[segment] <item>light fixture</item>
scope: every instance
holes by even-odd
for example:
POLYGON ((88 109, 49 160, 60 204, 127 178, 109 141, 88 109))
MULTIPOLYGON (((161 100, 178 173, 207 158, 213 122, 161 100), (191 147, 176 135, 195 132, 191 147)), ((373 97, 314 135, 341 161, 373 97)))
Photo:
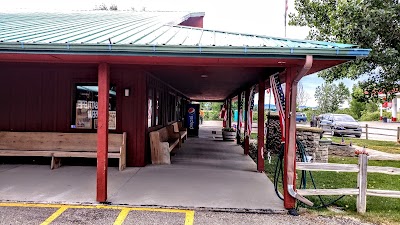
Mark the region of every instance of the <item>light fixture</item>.
POLYGON ((124 96, 127 97, 130 95, 130 89, 129 88, 125 88, 124 91, 124 96))
POLYGON ((278 64, 286 64, 286 62, 282 61, 278 61, 278 64))
POLYGON ((201 78, 207 78, 209 76, 205 74, 203 74, 202 73, 201 78))

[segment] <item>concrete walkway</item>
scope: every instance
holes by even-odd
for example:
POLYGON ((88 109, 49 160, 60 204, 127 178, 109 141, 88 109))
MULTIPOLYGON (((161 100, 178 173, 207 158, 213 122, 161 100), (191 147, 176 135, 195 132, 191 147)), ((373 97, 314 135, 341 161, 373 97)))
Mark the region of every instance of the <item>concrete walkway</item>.
MULTIPOLYGON (((388 153, 380 151, 367 148, 364 149, 367 151, 368 155, 369 153, 368 159, 373 160, 387 160, 400 161, 400 154, 396 154, 388 153)), ((359 146, 353 145, 353 149, 361 151, 365 148, 359 146)))
MULTIPOLYGON (((172 158, 172 165, 151 165, 141 168, 128 168, 120 173, 115 167, 109 169, 108 200, 113 204, 121 205, 169 207, 249 210, 258 210, 279 213, 285 212, 282 201, 275 195, 272 183, 265 174, 256 172, 256 164, 247 156, 243 155, 243 149, 232 142, 224 142, 213 138, 211 130, 220 130, 221 126, 205 123, 201 128, 200 137, 188 139, 172 158)), ((18 201, 60 203, 95 203, 96 177, 96 168, 88 166, 65 166, 51 171, 48 165, 0 165, 0 201, 18 201)))

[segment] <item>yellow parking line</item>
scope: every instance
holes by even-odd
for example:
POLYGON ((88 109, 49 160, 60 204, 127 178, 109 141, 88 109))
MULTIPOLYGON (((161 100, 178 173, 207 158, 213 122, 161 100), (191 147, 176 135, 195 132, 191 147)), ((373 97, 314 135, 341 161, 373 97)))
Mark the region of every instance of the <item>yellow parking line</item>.
POLYGON ((114 223, 114 225, 122 225, 122 224, 128 215, 131 210, 126 208, 127 209, 122 209, 120 213, 114 223))
POLYGON ((42 223, 40 224, 43 225, 47 225, 49 224, 62 214, 64 211, 68 209, 68 207, 64 207, 66 206, 60 208, 55 212, 42 223))
POLYGON ((185 225, 193 225, 194 221, 194 211, 188 211, 186 212, 185 221, 185 225))
POLYGON ((155 212, 178 213, 185 213, 185 225, 193 225, 194 221, 194 210, 169 209, 157 208, 140 208, 134 207, 101 205, 68 205, 58 204, 24 203, 4 203, 0 202, 0 207, 24 207, 47 208, 60 208, 47 219, 40 225, 48 225, 59 216, 68 208, 83 209, 112 209, 121 210, 121 211, 114 223, 114 225, 120 225, 123 223, 130 211, 148 211, 155 212))

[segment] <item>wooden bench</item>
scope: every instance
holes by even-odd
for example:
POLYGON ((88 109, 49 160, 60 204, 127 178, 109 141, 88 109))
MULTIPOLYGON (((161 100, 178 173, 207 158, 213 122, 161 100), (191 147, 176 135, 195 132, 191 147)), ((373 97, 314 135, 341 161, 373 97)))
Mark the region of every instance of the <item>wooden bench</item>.
POLYGON ((180 138, 179 143, 180 148, 184 142, 187 138, 187 128, 182 127, 182 122, 175 122, 171 124, 173 126, 174 130, 172 130, 176 133, 179 133, 180 138))
MULTIPOLYGON (((60 157, 74 157, 97 158, 97 133, 67 133, 45 132, 0 132, 0 156, 38 156, 51 157, 51 169, 57 168, 61 166, 60 157)), ((122 171, 126 166, 126 132, 122 134, 109 134, 108 147, 108 158, 119 158, 119 170, 122 171)))
POLYGON ((174 132, 174 127, 173 125, 169 125, 167 126, 162 128, 158 130, 150 132, 149 134, 150 138, 150 142, 151 154, 152 164, 171 164, 170 156, 170 152, 176 147, 179 147, 180 140, 180 136, 179 133, 174 132))

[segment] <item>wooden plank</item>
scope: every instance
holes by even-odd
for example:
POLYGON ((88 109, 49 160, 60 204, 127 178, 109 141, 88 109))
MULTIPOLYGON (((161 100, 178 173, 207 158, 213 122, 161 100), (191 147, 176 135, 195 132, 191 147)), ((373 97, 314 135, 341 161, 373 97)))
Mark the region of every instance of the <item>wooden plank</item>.
MULTIPOLYGON (((123 134, 123 140, 122 145, 120 150, 119 167, 119 171, 121 171, 125 169, 126 167, 126 137, 127 135, 125 131, 123 134)), ((109 157, 110 159, 110 155, 109 153, 109 157)))
POLYGON ((0 156, 48 156, 48 157, 52 156, 53 153, 49 151, 29 151, 11 150, 0 150, 0 156))
MULTIPOLYGON (((97 137, 96 133, 69 133, 47 132, 0 132, 0 149, 27 150, 35 150, 46 151, 44 150, 52 151, 56 150, 67 151, 97 151, 97 137)), ((109 134, 109 152, 119 152, 122 141, 122 134, 109 134)))
POLYGON ((52 156, 51 163, 51 170, 61 167, 61 159, 59 158, 55 158, 57 157, 52 156))
POLYGON ((359 172, 359 170, 358 165, 354 164, 345 164, 325 163, 311 163, 301 162, 297 162, 297 166, 296 169, 298 170, 317 171, 326 171, 345 172, 359 172))
POLYGON ((400 191, 386 190, 369 189, 367 189, 367 195, 370 196, 389 197, 392 198, 400 198, 400 191))
POLYGON ((306 196, 326 195, 358 195, 358 189, 344 188, 340 188, 342 189, 298 189, 297 192, 298 194, 306 196))
POLYGON ((373 173, 371 172, 378 173, 379 173, 391 175, 400 175, 400 168, 388 167, 371 166, 368 166, 367 169, 368 173, 373 173))
POLYGON ((359 193, 357 197, 357 212, 362 214, 366 212, 366 206, 367 200, 366 196, 367 186, 367 161, 368 163, 367 155, 363 154, 360 154, 358 158, 360 170, 358 174, 357 185, 358 183, 359 193))
MULTIPOLYGON (((55 152, 52 154, 56 157, 78 157, 85 158, 95 158, 97 157, 97 153, 95 152, 55 152)), ((108 158, 120 158, 120 154, 118 153, 108 153, 108 158)))

